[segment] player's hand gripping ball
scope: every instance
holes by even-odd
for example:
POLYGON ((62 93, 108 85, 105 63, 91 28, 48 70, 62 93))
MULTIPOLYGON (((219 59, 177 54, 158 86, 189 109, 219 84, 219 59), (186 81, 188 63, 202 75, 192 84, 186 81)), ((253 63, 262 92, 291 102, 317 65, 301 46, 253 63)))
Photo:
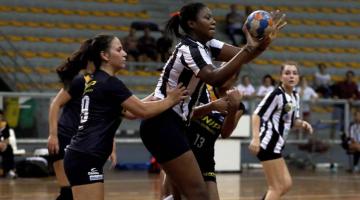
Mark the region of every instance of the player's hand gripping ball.
POLYGON ((253 12, 247 17, 247 18, 245 25, 252 37, 259 39, 261 39, 269 35, 273 30, 273 20, 271 15, 269 12, 262 10, 258 10, 253 12))

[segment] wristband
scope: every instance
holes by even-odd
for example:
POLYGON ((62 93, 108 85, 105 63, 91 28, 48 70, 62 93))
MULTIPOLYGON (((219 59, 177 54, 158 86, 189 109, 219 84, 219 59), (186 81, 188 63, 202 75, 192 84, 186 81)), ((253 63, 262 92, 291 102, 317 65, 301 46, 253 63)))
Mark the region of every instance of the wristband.
POLYGON ((254 53, 254 52, 256 48, 257 47, 254 47, 246 45, 244 48, 244 50, 251 54, 254 53))

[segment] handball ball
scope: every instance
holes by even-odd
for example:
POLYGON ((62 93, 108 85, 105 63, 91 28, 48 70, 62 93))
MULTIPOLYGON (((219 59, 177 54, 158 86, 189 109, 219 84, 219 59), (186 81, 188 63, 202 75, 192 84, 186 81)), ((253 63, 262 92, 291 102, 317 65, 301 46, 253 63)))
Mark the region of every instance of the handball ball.
POLYGON ((247 29, 251 35, 253 37, 258 39, 263 38, 263 37, 268 35, 272 30, 273 21, 271 16, 269 12, 262 10, 258 10, 253 12, 247 17, 247 19, 245 23, 247 29))

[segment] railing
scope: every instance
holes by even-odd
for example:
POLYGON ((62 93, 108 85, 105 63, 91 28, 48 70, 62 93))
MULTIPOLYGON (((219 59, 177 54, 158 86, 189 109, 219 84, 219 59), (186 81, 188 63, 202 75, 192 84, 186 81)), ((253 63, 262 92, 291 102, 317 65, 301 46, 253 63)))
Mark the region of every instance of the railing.
MULTIPOLYGON (((16 90, 16 81, 15 74, 9 73, 1 73, 0 76, 8 87, 12 90, 16 90)), ((0 59, 0 67, 6 67, 6 65, 2 59, 0 59)), ((1 50, 1 45, 0 48, 1 50)))
MULTIPOLYGON (((19 92, 0 92, 0 105, 5 111, 5 115, 9 115, 10 124, 12 124, 17 134, 18 141, 22 143, 45 143, 48 135, 48 110, 51 99, 57 94, 53 93, 45 93, 31 92, 27 93, 19 92)), ((351 102, 344 100, 324 99, 320 99, 312 102, 302 102, 302 104, 309 103, 311 108, 319 108, 330 109, 331 112, 326 111, 321 113, 316 111, 312 112, 311 122, 313 125, 315 130, 321 134, 327 134, 320 139, 325 139, 331 142, 338 143, 338 132, 345 132, 349 127, 351 111, 350 110, 351 106, 360 106, 360 101, 351 102), (343 112, 340 112, 341 116, 335 119, 336 113, 335 114, 337 108, 342 108, 343 112), (340 128, 339 123, 343 122, 344 126, 340 128), (331 134, 328 134, 329 131, 335 132, 331 134)), ((122 138, 121 140, 128 139, 129 142, 140 142, 138 132, 139 124, 140 120, 130 121, 125 120, 121 125, 117 132, 117 137, 122 138)), ((304 143, 308 138, 305 133, 298 132, 295 134, 290 134, 288 141, 290 143, 304 143)), ((259 99, 250 101, 250 112, 251 114, 259 101, 259 99)), ((250 138, 244 138, 244 142, 247 142, 250 138)), ((140 94, 137 96, 145 96, 140 94)))

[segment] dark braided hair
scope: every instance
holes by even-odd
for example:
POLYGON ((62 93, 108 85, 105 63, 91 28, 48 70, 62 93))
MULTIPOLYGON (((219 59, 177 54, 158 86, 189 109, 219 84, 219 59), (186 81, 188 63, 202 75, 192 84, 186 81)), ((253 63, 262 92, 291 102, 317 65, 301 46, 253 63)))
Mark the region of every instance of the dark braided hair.
POLYGON ((188 25, 187 21, 196 21, 199 11, 205 7, 206 7, 206 5, 202 3, 189 3, 181 8, 180 12, 174 13, 170 19, 168 21, 165 27, 165 32, 170 35, 172 34, 179 38, 183 37, 179 30, 180 26, 184 33, 189 34, 191 30, 191 29, 188 25))

